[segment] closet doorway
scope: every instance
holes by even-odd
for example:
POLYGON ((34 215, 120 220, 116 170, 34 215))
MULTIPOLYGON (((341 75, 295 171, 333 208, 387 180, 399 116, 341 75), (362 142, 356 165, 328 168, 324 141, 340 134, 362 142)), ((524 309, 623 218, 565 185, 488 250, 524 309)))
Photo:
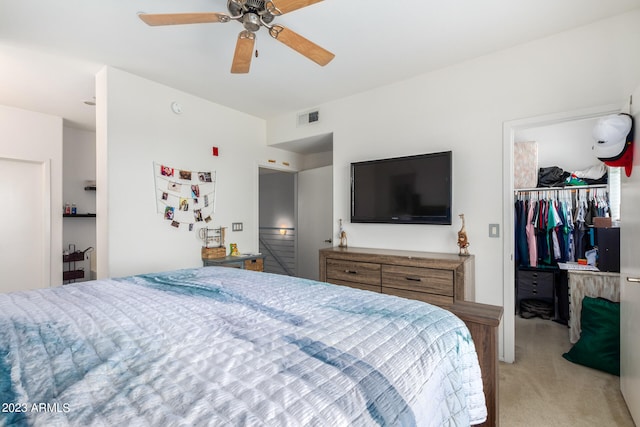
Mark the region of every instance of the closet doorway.
MULTIPOLYGON (((594 123, 603 116, 620 112, 620 107, 611 105, 591 109, 526 119, 505 123, 503 139, 504 145, 505 184, 503 209, 505 233, 504 256, 504 305, 505 315, 503 323, 503 340, 501 340, 500 359, 512 364, 515 360, 515 316, 517 316, 516 293, 517 254, 515 224, 516 205, 515 201, 518 195, 515 187, 514 144, 522 142, 537 142, 537 168, 556 166, 568 172, 579 171, 599 163, 591 148, 594 142, 591 135, 594 123)), ((536 185, 532 185, 531 191, 537 191, 536 185)))

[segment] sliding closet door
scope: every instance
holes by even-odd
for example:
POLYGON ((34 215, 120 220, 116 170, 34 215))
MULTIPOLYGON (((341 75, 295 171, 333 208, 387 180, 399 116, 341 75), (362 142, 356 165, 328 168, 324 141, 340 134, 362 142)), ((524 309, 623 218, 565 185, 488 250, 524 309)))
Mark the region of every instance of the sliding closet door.
POLYGON ((2 203, 0 218, 0 237, 2 241, 0 248, 0 292, 49 287, 50 273, 49 247, 50 243, 50 211, 49 168, 48 163, 26 161, 14 159, 0 158, 0 199, 2 203))

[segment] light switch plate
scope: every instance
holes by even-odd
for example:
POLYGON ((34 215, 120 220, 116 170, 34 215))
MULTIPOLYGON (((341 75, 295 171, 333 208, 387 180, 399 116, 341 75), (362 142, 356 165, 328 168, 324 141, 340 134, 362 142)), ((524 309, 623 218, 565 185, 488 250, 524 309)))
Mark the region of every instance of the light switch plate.
POLYGON ((232 223, 232 231, 243 231, 243 223, 241 222, 236 222, 232 223))
POLYGON ((489 237, 492 238, 498 238, 500 235, 499 228, 499 224, 489 224, 489 237))

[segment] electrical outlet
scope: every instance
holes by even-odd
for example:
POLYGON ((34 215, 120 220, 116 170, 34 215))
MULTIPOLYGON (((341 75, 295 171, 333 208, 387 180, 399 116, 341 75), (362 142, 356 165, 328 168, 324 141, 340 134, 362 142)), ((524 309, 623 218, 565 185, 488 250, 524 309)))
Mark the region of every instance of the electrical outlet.
POLYGON ((243 223, 241 222, 236 222, 232 223, 232 231, 243 231, 243 223))

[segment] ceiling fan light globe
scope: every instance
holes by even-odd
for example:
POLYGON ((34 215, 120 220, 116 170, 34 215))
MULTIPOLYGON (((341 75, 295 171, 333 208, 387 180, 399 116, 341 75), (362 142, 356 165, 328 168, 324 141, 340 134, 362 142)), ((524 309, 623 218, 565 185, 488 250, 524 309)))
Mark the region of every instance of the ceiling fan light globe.
POLYGON ((261 25, 261 24, 259 16, 253 13, 246 13, 242 18, 242 22, 246 30, 253 32, 258 31, 261 25))

